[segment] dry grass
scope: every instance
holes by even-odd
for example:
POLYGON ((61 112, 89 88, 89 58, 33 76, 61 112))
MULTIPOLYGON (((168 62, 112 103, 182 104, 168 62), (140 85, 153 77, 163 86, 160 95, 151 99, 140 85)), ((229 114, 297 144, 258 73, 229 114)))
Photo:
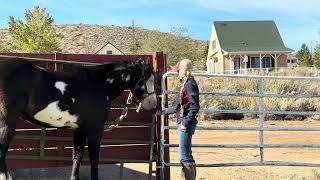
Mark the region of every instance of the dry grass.
POLYGON ((320 171, 315 169, 313 169, 314 179, 316 180, 320 180, 320 171))

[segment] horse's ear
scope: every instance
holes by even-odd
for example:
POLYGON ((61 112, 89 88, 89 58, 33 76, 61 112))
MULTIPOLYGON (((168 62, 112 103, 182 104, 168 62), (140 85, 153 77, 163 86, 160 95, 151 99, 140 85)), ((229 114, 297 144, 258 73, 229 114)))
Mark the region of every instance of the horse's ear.
POLYGON ((143 64, 141 65, 145 64, 145 61, 141 59, 137 60, 139 61, 135 61, 139 64, 143 64))

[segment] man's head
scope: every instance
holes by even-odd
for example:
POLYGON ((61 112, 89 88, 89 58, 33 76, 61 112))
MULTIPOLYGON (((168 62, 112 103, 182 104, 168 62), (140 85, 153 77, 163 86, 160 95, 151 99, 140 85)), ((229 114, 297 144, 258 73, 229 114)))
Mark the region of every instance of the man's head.
POLYGON ((187 77, 191 76, 192 70, 192 64, 191 60, 187 59, 182 59, 184 60, 179 61, 173 69, 174 69, 174 71, 179 73, 179 77, 180 79, 189 78, 187 77))

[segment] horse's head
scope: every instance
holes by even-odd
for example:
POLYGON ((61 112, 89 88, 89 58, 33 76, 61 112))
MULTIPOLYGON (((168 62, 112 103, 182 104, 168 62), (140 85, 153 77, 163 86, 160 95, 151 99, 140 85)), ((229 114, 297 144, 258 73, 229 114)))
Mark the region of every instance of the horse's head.
POLYGON ((141 60, 134 62, 135 69, 137 70, 136 72, 138 76, 134 79, 133 86, 130 88, 133 94, 135 95, 139 102, 141 102, 143 107, 148 110, 156 108, 157 102, 156 94, 155 89, 155 75, 150 65, 141 60))

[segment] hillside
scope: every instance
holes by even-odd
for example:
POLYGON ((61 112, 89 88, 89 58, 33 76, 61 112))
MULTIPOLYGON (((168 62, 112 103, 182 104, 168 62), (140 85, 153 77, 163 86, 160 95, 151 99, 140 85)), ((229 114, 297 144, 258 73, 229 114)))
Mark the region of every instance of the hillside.
MULTIPOLYGON (((108 42, 113 44, 123 52, 126 54, 132 54, 132 27, 116 26, 89 25, 83 24, 67 24, 65 25, 56 25, 57 30, 62 36, 60 44, 60 48, 62 49, 62 53, 95 53, 108 42)), ((135 40, 141 44, 145 38, 146 38, 151 34, 164 34, 168 36, 175 36, 175 35, 167 33, 140 28, 135 28, 135 40)), ((206 44, 208 43, 205 41, 195 40, 188 37, 180 36, 178 37, 192 44, 197 50, 201 51, 205 51, 207 47, 206 44)), ((10 41, 10 37, 7 29, 0 29, 0 42, 3 42, 8 45, 10 41)))

